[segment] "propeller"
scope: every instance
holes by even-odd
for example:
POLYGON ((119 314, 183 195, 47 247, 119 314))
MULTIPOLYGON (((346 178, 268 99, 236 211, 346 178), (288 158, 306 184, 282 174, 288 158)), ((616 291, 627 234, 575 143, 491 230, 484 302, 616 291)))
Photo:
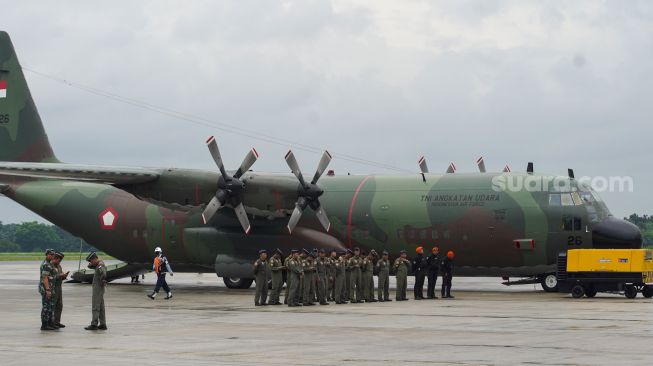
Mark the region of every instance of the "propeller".
POLYGON ((292 233, 307 206, 314 210, 318 219, 328 233, 331 225, 327 215, 321 205, 319 197, 325 192, 316 184, 332 159, 332 157, 328 151, 325 151, 319 163, 315 174, 310 182, 305 181, 293 152, 291 150, 285 155, 285 159, 292 172, 299 180, 300 186, 298 189, 298 199, 287 226, 289 233, 292 233))
POLYGON ((476 163, 480 172, 483 173, 487 172, 486 171, 485 162, 484 164, 484 159, 481 155, 481 157, 477 159, 476 163))
POLYGON ((214 196, 205 208, 202 214, 202 218, 204 225, 208 222, 218 210, 228 204, 232 206, 238 219, 246 234, 249 234, 251 227, 244 207, 242 201, 242 191, 246 185, 239 179, 243 174, 249 170, 259 157, 257 152, 253 147, 249 152, 244 159, 237 171, 231 176, 226 172, 218 146, 213 135, 205 142, 214 160, 220 171, 221 175, 218 179, 217 184, 218 188, 214 196))
POLYGON ((454 163, 452 161, 446 171, 446 173, 450 174, 455 173, 455 172, 457 169, 454 163))

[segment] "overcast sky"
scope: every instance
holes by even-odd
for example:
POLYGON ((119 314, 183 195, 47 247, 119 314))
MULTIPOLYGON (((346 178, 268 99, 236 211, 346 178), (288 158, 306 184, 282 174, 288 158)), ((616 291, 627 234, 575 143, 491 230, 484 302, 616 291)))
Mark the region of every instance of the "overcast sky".
MULTIPOLYGON (((476 157, 484 155, 488 170, 500 170, 507 162, 514 170, 525 170, 527 161, 534 161, 536 171, 565 175, 567 168, 574 168, 577 176, 632 176, 634 193, 601 193, 616 217, 633 213, 653 213, 653 181, 651 148, 653 103, 653 2, 647 1, 315 1, 116 1, 102 3, 87 1, 41 2, 1 0, 1 28, 10 33, 23 67, 87 86, 206 119, 222 129, 202 126, 92 94, 27 71, 26 75, 55 152, 62 161, 91 164, 182 167, 216 169, 203 141, 215 133, 228 169, 236 169, 248 149, 255 146, 262 156, 253 169, 261 171, 288 171, 283 157, 291 142, 332 150, 336 174, 353 173, 399 174, 395 171, 345 160, 344 154, 416 172, 419 155, 426 155, 431 171, 444 171, 451 160, 463 171, 474 171, 476 157), (286 140, 276 144, 251 137, 255 133, 286 140), (231 126, 254 132, 236 135, 223 130, 231 126)), ((0 222, 15 222, 40 219, 3 196, 0 200, 0 222)), ((319 153, 294 149, 303 171, 312 172, 319 159, 319 153)))

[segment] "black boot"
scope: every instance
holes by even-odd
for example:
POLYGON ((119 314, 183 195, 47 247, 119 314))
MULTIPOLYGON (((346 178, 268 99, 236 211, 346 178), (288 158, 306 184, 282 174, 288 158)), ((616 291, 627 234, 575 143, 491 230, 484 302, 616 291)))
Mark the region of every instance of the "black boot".
POLYGON ((44 331, 48 331, 55 330, 58 328, 51 327, 47 322, 42 322, 42 326, 41 326, 40 330, 44 331))

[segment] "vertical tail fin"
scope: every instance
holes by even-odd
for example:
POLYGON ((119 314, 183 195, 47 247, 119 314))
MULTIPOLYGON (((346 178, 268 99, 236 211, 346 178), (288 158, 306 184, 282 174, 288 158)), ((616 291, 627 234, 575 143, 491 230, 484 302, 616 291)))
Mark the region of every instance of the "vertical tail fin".
POLYGON ((0 161, 45 162, 59 162, 54 154, 28 87, 9 36, 6 32, 0 31, 0 161))

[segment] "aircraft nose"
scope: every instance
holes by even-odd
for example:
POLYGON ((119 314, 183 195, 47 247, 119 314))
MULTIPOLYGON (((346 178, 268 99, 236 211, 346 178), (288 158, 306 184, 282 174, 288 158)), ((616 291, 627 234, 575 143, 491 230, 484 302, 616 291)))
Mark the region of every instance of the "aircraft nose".
POLYGON ((641 248, 642 244, 642 237, 641 232, 637 226, 627 221, 611 217, 609 217, 592 227, 592 239, 594 248, 611 249, 634 249, 641 248))

